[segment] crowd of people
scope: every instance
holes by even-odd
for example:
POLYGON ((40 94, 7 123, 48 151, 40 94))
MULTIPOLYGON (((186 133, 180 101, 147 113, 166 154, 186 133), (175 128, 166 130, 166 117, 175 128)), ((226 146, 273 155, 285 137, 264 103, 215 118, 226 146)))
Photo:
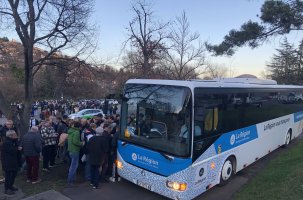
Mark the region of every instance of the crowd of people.
POLYGON ((110 99, 100 100, 89 100, 85 99, 77 101, 66 99, 68 100, 56 100, 40 101, 36 101, 32 108, 32 115, 36 115, 39 113, 41 118, 50 116, 53 112, 55 114, 53 115, 61 114, 62 116, 65 114, 72 114, 84 109, 101 109, 106 113, 111 114, 109 115, 115 114, 113 115, 117 114, 118 108, 118 101, 110 99))
MULTIPOLYGON (((39 118, 43 119, 47 118, 53 114, 56 116, 60 114, 62 116, 65 114, 69 115, 70 114, 75 113, 81 110, 86 109, 102 109, 104 113, 107 113, 111 115, 115 115, 115 114, 119 113, 118 107, 119 107, 118 101, 113 99, 105 99, 101 100, 95 99, 84 99, 76 101, 71 99, 63 99, 61 100, 42 100, 34 102, 32 106, 31 115, 35 116, 39 116, 39 118)), ((23 104, 18 102, 13 102, 15 103, 11 103, 11 109, 14 111, 22 110, 23 108, 23 104)))
MULTIPOLYGON (((1 149, 1 161, 4 174, 4 182, 5 194, 9 195, 13 195, 17 189, 14 185, 15 178, 19 170, 26 169, 26 182, 34 184, 41 182, 39 174, 40 159, 42 162, 42 170, 46 173, 52 173, 52 168, 58 165, 69 165, 68 174, 66 178, 68 187, 74 187, 79 164, 83 165, 84 173, 84 177, 91 185, 94 189, 98 188, 100 182, 109 182, 109 179, 115 176, 115 165, 118 134, 119 120, 120 116, 113 110, 108 109, 104 115, 100 114, 87 119, 80 118, 72 119, 68 119, 68 114, 75 112, 75 109, 68 109, 66 101, 50 101, 45 104, 40 102, 33 105, 33 109, 32 116, 30 120, 30 130, 21 138, 12 120, 7 120, 1 130, 1 137, 0 141, 1 149), (41 107, 41 113, 35 113, 35 107, 41 107)), ((74 103, 74 108, 78 106, 79 110, 87 108, 98 108, 97 106, 104 108, 104 104, 97 105, 95 101, 87 101, 74 103)))

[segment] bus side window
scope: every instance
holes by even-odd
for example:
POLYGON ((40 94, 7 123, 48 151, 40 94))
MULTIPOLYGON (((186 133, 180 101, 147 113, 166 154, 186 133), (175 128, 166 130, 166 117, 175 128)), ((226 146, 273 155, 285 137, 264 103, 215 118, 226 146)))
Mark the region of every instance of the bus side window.
POLYGON ((204 129, 205 133, 216 131, 218 128, 218 107, 213 107, 215 108, 209 109, 206 110, 206 114, 204 122, 204 129))
POLYGON ((203 107, 196 107, 195 110, 195 115, 194 119, 195 117, 194 128, 195 126, 194 134, 195 140, 200 139, 203 133, 204 129, 204 124, 205 112, 205 108, 203 107))
POLYGON ((206 112, 206 114, 204 122, 204 130, 205 132, 209 132, 212 131, 213 127, 213 110, 211 109, 207 109, 206 112))
POLYGON ((195 111, 195 128, 194 133, 195 141, 199 140, 203 138, 209 137, 215 134, 217 134, 220 128, 219 115, 219 110, 218 106, 215 106, 211 105, 213 106, 208 106, 208 108, 200 107, 196 108, 195 111))
POLYGON ((218 107, 215 107, 213 111, 214 111, 214 119, 213 117, 214 121, 214 130, 215 132, 218 128, 218 126, 219 118, 218 120, 219 115, 218 117, 219 113, 218 107))

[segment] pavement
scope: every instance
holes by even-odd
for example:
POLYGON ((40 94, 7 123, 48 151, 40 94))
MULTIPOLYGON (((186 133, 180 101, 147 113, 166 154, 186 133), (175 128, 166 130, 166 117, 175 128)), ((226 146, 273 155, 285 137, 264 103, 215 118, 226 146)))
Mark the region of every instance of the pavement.
POLYGON ((25 194, 22 192, 20 188, 19 189, 14 195, 5 195, 4 192, 4 184, 2 184, 4 183, 0 184, 0 200, 19 200, 23 198, 24 198, 25 194))
POLYGON ((3 184, 1 184, 0 189, 0 200, 71 200, 71 199, 58 192, 54 190, 51 190, 44 192, 28 197, 25 198, 25 194, 19 189, 14 195, 5 195, 4 193, 4 189, 3 184))
POLYGON ((71 199, 54 190, 50 190, 48 191, 25 198, 22 200, 71 200, 71 199))

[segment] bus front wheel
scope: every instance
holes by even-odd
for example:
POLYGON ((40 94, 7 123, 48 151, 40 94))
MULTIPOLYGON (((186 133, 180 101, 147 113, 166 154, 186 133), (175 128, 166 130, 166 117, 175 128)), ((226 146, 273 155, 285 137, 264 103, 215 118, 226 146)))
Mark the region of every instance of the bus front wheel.
POLYGON ((233 174, 234 169, 233 168, 233 163, 232 158, 227 158, 229 159, 226 159, 223 165, 221 172, 220 182, 219 185, 222 186, 226 184, 231 178, 233 174))

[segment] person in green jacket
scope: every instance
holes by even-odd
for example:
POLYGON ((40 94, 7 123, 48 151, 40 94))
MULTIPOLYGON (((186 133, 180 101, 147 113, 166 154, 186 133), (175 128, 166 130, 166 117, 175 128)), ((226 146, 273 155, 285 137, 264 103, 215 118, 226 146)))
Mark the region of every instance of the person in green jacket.
POLYGON ((76 121, 71 124, 71 128, 69 128, 68 133, 68 151, 71 159, 71 163, 69 169, 67 181, 69 186, 72 186, 75 180, 77 170, 79 161, 79 155, 80 149, 83 145, 83 144, 80 140, 80 135, 81 123, 76 121))

